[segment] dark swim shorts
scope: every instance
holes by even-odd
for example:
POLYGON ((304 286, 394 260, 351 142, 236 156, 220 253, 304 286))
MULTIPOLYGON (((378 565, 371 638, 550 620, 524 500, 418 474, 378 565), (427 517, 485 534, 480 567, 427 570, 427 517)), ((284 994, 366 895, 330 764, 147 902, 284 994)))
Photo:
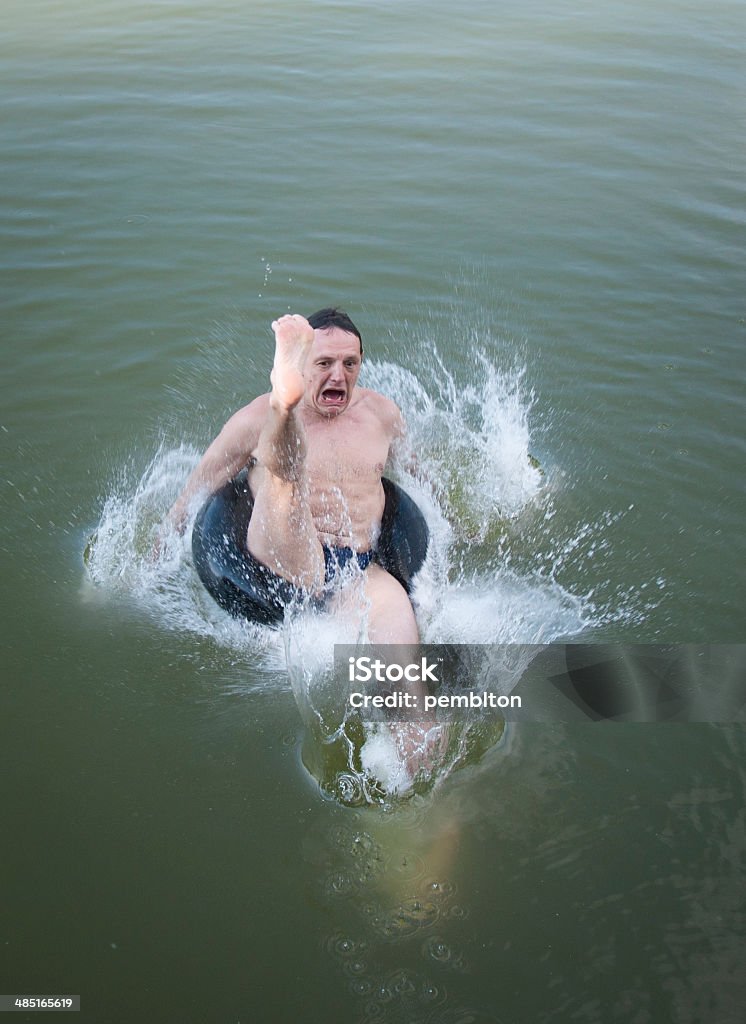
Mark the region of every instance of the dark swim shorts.
MULTIPOLYGON (((244 573, 256 600, 270 615, 269 622, 283 618, 286 607, 299 601, 320 609, 323 608, 329 595, 327 591, 316 594, 309 593, 276 574, 252 555, 244 548, 243 557, 244 573)), ((329 584, 354 560, 362 571, 374 561, 374 551, 356 552, 350 547, 331 547, 322 546, 325 566, 325 584, 329 584)))
POLYGON ((365 552, 355 552, 351 547, 328 547, 322 545, 325 567, 325 583, 332 581, 338 573, 344 570, 354 559, 360 569, 364 571, 372 563, 374 555, 372 549, 365 552))

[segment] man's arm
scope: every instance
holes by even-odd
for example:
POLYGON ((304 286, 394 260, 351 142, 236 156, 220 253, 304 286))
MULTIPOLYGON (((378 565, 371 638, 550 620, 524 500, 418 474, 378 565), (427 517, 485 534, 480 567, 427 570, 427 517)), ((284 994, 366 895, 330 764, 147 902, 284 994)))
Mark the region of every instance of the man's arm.
POLYGON ((184 532, 189 504, 195 494, 202 490, 212 493, 234 476, 249 462, 258 441, 261 425, 267 409, 268 395, 263 395, 233 415, 224 426, 219 434, 208 448, 197 466, 191 474, 183 490, 169 511, 168 517, 178 531, 184 532))

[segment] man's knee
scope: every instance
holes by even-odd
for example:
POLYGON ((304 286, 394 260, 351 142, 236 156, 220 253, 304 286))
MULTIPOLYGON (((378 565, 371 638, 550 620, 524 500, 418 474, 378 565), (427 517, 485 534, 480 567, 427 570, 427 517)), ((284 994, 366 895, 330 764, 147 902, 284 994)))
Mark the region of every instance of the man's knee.
POLYGON ((413 608, 407 593, 401 584, 379 565, 373 565, 367 570, 366 593, 371 605, 369 625, 369 634, 371 642, 380 643, 419 643, 419 633, 413 608))

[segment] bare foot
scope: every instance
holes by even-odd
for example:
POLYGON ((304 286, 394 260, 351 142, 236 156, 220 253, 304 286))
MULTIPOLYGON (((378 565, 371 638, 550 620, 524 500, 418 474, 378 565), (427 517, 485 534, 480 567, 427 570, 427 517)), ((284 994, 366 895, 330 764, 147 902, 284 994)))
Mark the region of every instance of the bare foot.
POLYGON ((401 722, 391 723, 390 727, 397 746, 397 751, 401 761, 413 779, 423 768, 428 777, 437 767, 447 748, 448 733, 443 725, 431 722, 401 722))
POLYGON ((314 338, 314 330, 305 318, 299 315, 286 315, 272 322, 272 328, 275 334, 276 344, 274 363, 270 376, 272 385, 271 404, 275 407, 284 410, 292 409, 302 399, 305 389, 303 370, 308 353, 314 338))

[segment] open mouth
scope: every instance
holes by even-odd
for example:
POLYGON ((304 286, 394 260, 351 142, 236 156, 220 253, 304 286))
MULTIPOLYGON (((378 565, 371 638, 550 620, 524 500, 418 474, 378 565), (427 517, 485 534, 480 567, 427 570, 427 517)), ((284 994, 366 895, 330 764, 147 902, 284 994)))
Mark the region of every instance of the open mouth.
POLYGON ((335 406, 344 404, 346 397, 346 393, 343 389, 331 388, 325 388, 321 394, 321 401, 324 405, 335 406))

